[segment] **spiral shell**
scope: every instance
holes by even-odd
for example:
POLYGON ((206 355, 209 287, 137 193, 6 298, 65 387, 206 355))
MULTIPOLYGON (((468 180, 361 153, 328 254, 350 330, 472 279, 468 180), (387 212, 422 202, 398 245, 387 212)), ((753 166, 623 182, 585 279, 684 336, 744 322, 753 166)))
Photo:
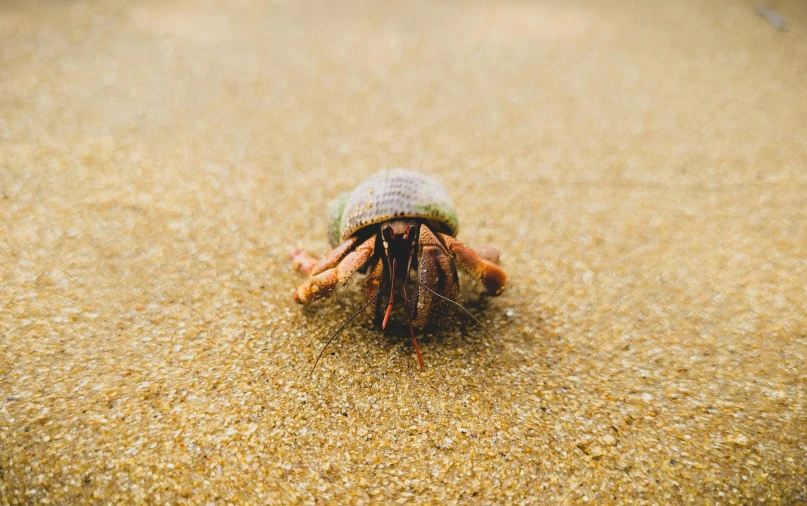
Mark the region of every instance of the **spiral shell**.
POLYGON ((418 218, 428 220, 441 225, 444 230, 455 237, 459 228, 455 207, 442 185, 434 178, 417 173, 400 169, 394 169, 376 174, 351 191, 343 193, 329 206, 329 241, 333 246, 353 235, 364 227, 397 218, 418 218))

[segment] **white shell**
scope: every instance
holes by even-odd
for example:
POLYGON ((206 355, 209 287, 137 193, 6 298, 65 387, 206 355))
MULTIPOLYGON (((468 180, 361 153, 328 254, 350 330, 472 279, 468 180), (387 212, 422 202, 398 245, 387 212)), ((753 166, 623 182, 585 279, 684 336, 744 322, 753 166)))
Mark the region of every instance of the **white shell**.
POLYGON ((454 205, 443 186, 435 178, 414 172, 400 169, 394 169, 376 174, 351 191, 343 194, 331 204, 329 212, 329 241, 335 245, 351 236, 364 227, 396 218, 419 218, 429 220, 443 225, 446 231, 453 235, 457 234, 459 226, 454 205))

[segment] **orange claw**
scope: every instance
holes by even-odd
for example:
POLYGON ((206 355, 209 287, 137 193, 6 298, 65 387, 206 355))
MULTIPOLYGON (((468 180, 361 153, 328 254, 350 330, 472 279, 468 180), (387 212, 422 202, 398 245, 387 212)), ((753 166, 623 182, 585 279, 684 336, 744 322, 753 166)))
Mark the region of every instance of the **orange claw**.
POLYGON ((498 295, 503 291, 507 281, 507 275, 503 270, 493 263, 487 260, 472 249, 448 235, 441 233, 440 235, 445 242, 447 249, 463 270, 470 274, 474 279, 482 284, 491 295, 498 295))
POLYGON ((294 301, 300 304, 307 304, 330 294, 336 287, 339 282, 338 270, 334 268, 326 271, 315 276, 310 277, 307 281, 298 287, 294 294, 294 301))
MULTIPOLYGON (((317 263, 310 271, 312 275, 301 285, 297 289, 294 294, 294 301, 301 304, 307 304, 326 296, 330 294, 336 287, 344 284, 358 270, 369 261, 374 251, 375 236, 371 236, 362 244, 342 258, 334 267, 318 272, 319 266, 328 263, 328 257, 317 263)), ((296 255, 302 266, 309 258, 306 254, 300 253, 296 255)))

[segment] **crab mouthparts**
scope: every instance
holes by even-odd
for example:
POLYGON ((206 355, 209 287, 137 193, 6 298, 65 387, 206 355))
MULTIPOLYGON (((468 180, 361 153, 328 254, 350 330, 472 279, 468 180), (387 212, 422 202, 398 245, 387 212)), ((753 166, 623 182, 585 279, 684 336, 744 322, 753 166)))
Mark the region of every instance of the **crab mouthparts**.
POLYGON ((394 300, 395 286, 394 279, 400 275, 402 283, 404 302, 407 307, 407 317, 410 333, 415 349, 419 367, 423 371, 423 364, 419 347, 412 324, 412 315, 407 292, 407 285, 417 244, 417 223, 403 220, 393 220, 383 225, 381 231, 381 237, 387 262, 389 275, 390 297, 381 326, 384 331, 391 315, 394 300), (397 262, 398 258, 406 262, 405 268, 398 272, 397 262))
MULTIPOLYGON (((401 247, 406 244, 409 245, 409 253, 408 264, 411 265, 412 243, 414 239, 414 225, 410 223, 405 225, 402 221, 394 221, 387 224, 382 228, 381 233, 384 249, 389 271, 389 277, 390 297, 382 323, 382 330, 385 330, 390 318, 394 302, 395 284, 394 280, 399 275, 398 270, 397 261, 403 252, 401 247)), ((408 272, 403 274, 404 278, 404 290, 405 288, 408 272)), ((407 258, 401 258, 402 261, 407 258)))

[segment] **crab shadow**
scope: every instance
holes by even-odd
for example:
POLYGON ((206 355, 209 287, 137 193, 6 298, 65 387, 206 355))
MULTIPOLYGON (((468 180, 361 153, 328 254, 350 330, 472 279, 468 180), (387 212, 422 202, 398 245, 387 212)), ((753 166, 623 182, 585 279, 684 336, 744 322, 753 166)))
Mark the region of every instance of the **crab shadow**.
MULTIPOLYGON (((556 348, 561 338, 545 324, 545 318, 539 314, 528 316, 531 324, 528 330, 507 316, 507 311, 500 300, 471 290, 463 290, 458 301, 462 308, 452 304, 438 319, 421 330, 413 329, 421 351, 426 368, 439 365, 446 367, 475 367, 486 370, 493 368, 504 370, 521 367, 533 355, 541 356, 548 367, 554 365, 551 357, 557 355, 552 349, 544 350, 534 348, 556 348)), ((322 360, 353 365, 357 358, 373 369, 388 367, 382 362, 417 369, 412 336, 403 304, 397 304, 386 329, 382 329, 363 308, 366 303, 360 291, 344 290, 330 300, 304 308, 303 314, 315 336, 313 346, 317 351, 310 361, 311 366, 320 352, 324 352, 322 360)), ((331 363, 329 367, 342 367, 331 363)))

